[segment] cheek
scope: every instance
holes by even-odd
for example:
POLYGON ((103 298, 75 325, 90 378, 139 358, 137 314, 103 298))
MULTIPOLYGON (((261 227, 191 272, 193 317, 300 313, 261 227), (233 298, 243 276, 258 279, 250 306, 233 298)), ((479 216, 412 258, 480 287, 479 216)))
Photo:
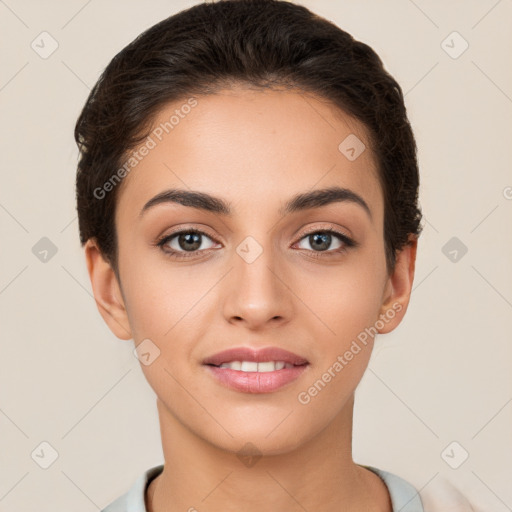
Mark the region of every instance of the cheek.
POLYGON ((339 276, 339 280, 325 281, 329 291, 324 293, 310 292, 309 302, 313 304, 316 316, 308 320, 308 328, 314 342, 315 363, 311 368, 311 374, 305 386, 301 390, 304 394, 304 400, 298 395, 298 403, 302 404, 314 402, 313 408, 319 413, 327 408, 332 416, 336 415, 354 391, 367 367, 373 346, 374 336, 370 335, 371 331, 367 330, 376 320, 379 302, 376 300, 375 283, 370 279, 366 282, 364 278, 343 279, 339 276))
POLYGON ((300 412, 304 415, 303 420, 308 429, 315 430, 338 415, 352 395, 367 368, 373 346, 374 335, 371 329, 379 315, 382 274, 383 269, 376 265, 372 268, 367 266, 367 262, 360 269, 358 265, 350 265, 322 278, 317 275, 315 281, 316 285, 303 286, 303 293, 315 314, 308 322, 308 329, 313 335, 315 346, 316 363, 311 369, 311 373, 295 398, 300 412))
POLYGON ((125 266, 125 277, 123 281, 125 292, 127 309, 131 327, 136 340, 147 338, 161 340, 172 337, 173 331, 177 330, 200 310, 200 299, 211 286, 206 276, 198 272, 197 268, 183 266, 172 270, 169 264, 159 262, 142 260, 129 262, 125 266))
POLYGON ((378 317, 381 305, 382 289, 385 273, 385 264, 378 259, 360 251, 360 256, 347 259, 347 264, 341 264, 337 267, 325 267, 303 273, 297 281, 293 292, 302 300, 303 306, 298 302, 301 311, 312 319, 309 323, 314 332, 322 335, 317 337, 319 343, 326 344, 323 348, 329 352, 341 349, 367 327, 374 324, 378 317))
POLYGON ((180 383, 187 381, 187 389, 191 391, 190 368, 185 363, 190 360, 190 354, 197 340, 202 338, 209 323, 204 321, 205 307, 212 308, 208 295, 204 297, 205 293, 218 279, 211 278, 194 270, 184 268, 171 270, 169 265, 156 263, 149 265, 138 265, 129 270, 127 265, 127 275, 131 275, 126 287, 126 300, 130 325, 137 344, 147 339, 152 340, 148 350, 159 355, 149 364, 145 365, 141 358, 141 367, 148 382, 158 396, 174 397, 172 401, 175 407, 183 401, 188 404, 187 393, 182 394, 180 383))

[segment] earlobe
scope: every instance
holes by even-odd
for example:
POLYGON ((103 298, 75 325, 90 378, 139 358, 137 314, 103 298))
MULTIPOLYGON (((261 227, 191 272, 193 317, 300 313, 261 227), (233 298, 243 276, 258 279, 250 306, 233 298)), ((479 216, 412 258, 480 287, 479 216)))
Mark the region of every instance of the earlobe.
POLYGON ((403 318, 407 309, 409 302, 414 278, 417 247, 417 236, 410 235, 408 244, 402 250, 397 253, 395 268, 387 280, 383 296, 383 300, 381 310, 381 318, 384 314, 387 320, 382 328, 378 329, 379 333, 384 334, 394 330, 399 324, 403 318))
POLYGON ((103 318, 115 336, 124 340, 128 340, 132 338, 131 330, 129 325, 127 313, 118 281, 114 271, 109 263, 104 258, 99 248, 95 239, 89 239, 86 243, 84 248, 88 272, 90 278, 94 296, 98 309, 103 318))

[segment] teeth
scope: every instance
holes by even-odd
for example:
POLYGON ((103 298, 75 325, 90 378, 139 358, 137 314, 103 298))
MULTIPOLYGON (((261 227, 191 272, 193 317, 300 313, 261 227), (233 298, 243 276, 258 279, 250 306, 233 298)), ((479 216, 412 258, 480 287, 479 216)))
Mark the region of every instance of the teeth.
POLYGON ((250 361, 234 361, 227 363, 222 363, 219 368, 226 368, 246 372, 269 372, 286 368, 292 368, 294 365, 280 361, 256 362, 250 361))
POLYGON ((255 362, 242 361, 240 370, 244 372, 257 372, 258 370, 258 364, 259 363, 255 362))

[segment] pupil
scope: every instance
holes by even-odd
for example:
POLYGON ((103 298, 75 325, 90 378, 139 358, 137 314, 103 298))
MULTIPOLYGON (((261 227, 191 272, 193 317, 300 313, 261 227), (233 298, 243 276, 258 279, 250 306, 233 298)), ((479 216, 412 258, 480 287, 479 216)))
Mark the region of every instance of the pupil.
POLYGON ((200 234, 194 233, 187 233, 179 235, 179 244, 181 248, 187 251, 191 251, 196 250, 200 247, 200 234), (192 246, 188 245, 185 244, 192 244, 192 246))
POLYGON ((316 233, 312 235, 310 235, 310 242, 312 246, 317 248, 321 250, 321 251, 326 250, 327 250, 330 244, 331 236, 329 233, 325 233, 321 232, 323 233, 316 233), (313 239, 314 243, 311 243, 313 239))

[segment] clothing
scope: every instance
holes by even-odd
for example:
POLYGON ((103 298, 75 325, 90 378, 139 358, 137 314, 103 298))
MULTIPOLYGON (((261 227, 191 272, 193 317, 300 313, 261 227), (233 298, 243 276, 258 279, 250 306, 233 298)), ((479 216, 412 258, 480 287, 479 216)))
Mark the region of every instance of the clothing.
MULTIPOLYGON (((391 498, 393 512, 425 512, 419 494, 413 486, 400 477, 392 473, 369 466, 362 466, 377 474, 383 480, 387 487, 391 498)), ((129 490, 100 512, 147 512, 145 505, 145 491, 151 480, 160 474, 163 470, 164 464, 153 467, 146 471, 137 479, 129 490)))

